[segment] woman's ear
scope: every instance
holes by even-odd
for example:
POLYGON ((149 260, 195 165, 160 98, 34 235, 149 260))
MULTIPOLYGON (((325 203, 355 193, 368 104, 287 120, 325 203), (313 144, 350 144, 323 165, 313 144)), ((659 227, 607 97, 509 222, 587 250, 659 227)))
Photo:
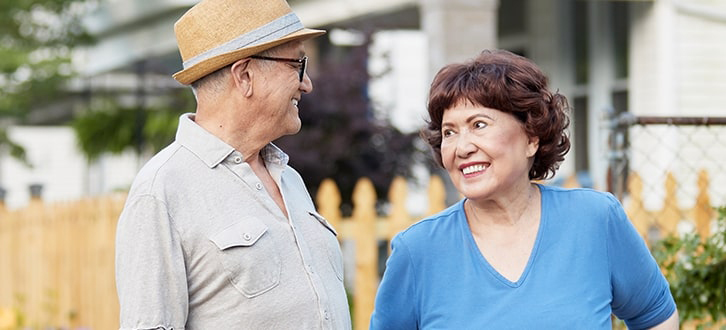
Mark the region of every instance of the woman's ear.
POLYGON ((535 155, 538 150, 539 146, 539 137, 534 136, 536 137, 530 137, 529 140, 527 148, 527 154, 526 152, 527 157, 532 157, 535 155))
POLYGON ((252 95, 253 91, 253 86, 252 81, 253 77, 253 73, 250 69, 250 58, 244 58, 246 59, 239 60, 233 64, 232 63, 231 71, 233 86, 233 88, 241 92, 241 95, 244 95, 248 97, 252 95))

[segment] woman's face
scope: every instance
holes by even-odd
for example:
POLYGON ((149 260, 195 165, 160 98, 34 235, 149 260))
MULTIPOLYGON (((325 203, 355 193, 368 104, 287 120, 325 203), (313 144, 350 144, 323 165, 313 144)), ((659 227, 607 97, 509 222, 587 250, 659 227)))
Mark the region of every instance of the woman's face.
POLYGON ((441 150, 442 162, 457 190, 466 197, 472 199, 489 199, 513 189, 521 189, 523 184, 529 184, 528 173, 538 147, 538 138, 529 138, 525 132, 522 123, 511 114, 467 102, 460 102, 444 111, 442 122, 442 137, 441 150))

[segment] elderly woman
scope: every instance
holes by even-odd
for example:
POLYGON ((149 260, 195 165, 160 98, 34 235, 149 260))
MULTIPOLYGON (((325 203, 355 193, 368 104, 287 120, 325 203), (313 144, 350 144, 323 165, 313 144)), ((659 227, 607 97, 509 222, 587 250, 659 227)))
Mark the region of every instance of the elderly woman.
POLYGON ((423 134, 432 148, 436 160, 448 173, 455 187, 465 198, 442 212, 416 223, 393 238, 391 255, 377 294, 370 329, 611 329, 611 313, 624 320, 631 329, 653 328, 674 329, 678 327, 677 311, 667 283, 643 241, 629 221, 618 201, 610 194, 587 189, 564 189, 533 183, 552 176, 569 149, 567 103, 566 97, 548 90, 546 77, 536 65, 525 58, 506 51, 485 51, 469 62, 445 66, 436 76, 432 84, 428 101, 429 123, 423 134))

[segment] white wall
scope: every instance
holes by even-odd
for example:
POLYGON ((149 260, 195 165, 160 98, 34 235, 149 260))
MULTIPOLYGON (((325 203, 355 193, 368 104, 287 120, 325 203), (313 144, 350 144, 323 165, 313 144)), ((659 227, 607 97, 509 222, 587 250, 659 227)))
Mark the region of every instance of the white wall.
POLYGON ((700 8, 710 13, 721 13, 721 19, 697 12, 690 12, 676 5, 676 16, 675 23, 677 27, 675 51, 676 70, 674 80, 678 91, 677 110, 680 116, 726 116, 726 1, 689 0, 689 2, 679 1, 691 5, 701 4, 700 8))
POLYGON ((369 70, 372 77, 369 83, 369 93, 378 117, 388 119, 393 126, 405 133, 416 132, 425 125, 425 119, 428 118, 426 107, 428 89, 430 84, 427 71, 428 63, 425 53, 427 49, 426 35, 422 31, 416 30, 398 30, 394 31, 382 31, 375 34, 369 50, 369 70))
POLYGON ((108 193, 115 190, 128 188, 137 170, 137 160, 132 152, 119 156, 105 156, 90 166, 78 148, 74 133, 70 127, 46 127, 16 126, 9 129, 9 137, 25 148, 27 156, 33 167, 29 168, 5 154, 0 155, 0 184, 7 192, 5 201, 7 209, 15 209, 25 207, 30 199, 29 184, 43 184, 42 199, 48 202, 72 201, 86 196, 108 193))

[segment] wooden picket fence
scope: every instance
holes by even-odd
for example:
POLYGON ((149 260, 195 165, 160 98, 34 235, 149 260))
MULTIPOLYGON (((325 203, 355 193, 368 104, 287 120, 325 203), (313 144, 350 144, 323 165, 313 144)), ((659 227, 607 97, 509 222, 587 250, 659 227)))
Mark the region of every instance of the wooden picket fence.
POLYGON ((710 200, 709 191, 709 179, 708 174, 704 169, 698 172, 697 187, 697 193, 693 207, 686 209, 679 208, 676 191, 678 184, 675 177, 671 172, 667 173, 663 188, 664 193, 663 206, 660 210, 649 210, 644 207, 643 196, 643 181, 637 173, 631 173, 628 179, 629 200, 625 205, 626 212, 640 233, 645 236, 649 230, 657 229, 659 235, 664 235, 676 233, 678 224, 682 221, 691 221, 697 233, 703 238, 709 237, 712 222, 717 215, 710 200))
MULTIPOLYGON (((353 191, 352 199, 354 206, 351 218, 347 219, 342 218, 340 210, 341 197, 336 184, 329 179, 322 182, 316 197, 319 213, 329 220, 333 226, 340 229, 339 240, 353 239, 355 246, 355 261, 353 299, 353 311, 352 316, 354 329, 368 329, 379 279, 378 260, 378 239, 384 239, 390 241, 394 235, 409 226, 421 217, 414 217, 409 214, 406 207, 407 191, 407 183, 405 179, 399 177, 394 179, 389 189, 388 199, 391 206, 388 216, 379 218, 375 206, 377 198, 373 184, 369 179, 365 178, 358 181, 353 191)), ((430 215, 442 210, 446 207, 445 200, 446 195, 443 181, 437 176, 432 176, 429 182, 428 194, 429 205, 425 215, 430 215)))
POLYGON ((39 201, 32 201, 28 207, 22 210, 9 212, 0 209, 0 308, 4 308, 5 321, 0 319, 0 330, 22 326, 32 329, 111 329, 118 328, 118 305, 115 288, 114 269, 114 246, 116 221, 122 209, 125 195, 93 199, 86 199, 66 204, 44 204, 39 201))
MULTIPOLYGON (((114 279, 114 246, 116 221, 126 199, 123 194, 94 199, 87 199, 71 203, 45 205, 35 200, 25 209, 9 212, 0 207, 0 330, 22 324, 33 328, 96 329, 116 329, 118 324, 118 307, 114 279)), ((354 272, 352 292, 354 329, 367 329, 379 280, 378 240, 389 241, 397 233, 421 218, 446 208, 444 182, 434 175, 428 185, 428 207, 424 215, 410 215, 406 207, 408 184, 403 178, 396 178, 390 187, 388 199, 390 206, 387 216, 378 216, 375 205, 377 198, 372 182, 365 178, 358 181, 352 196, 354 207, 350 217, 344 218, 340 210, 341 196, 333 180, 325 180, 320 186, 316 199, 319 211, 338 229, 340 241, 353 240, 355 248, 355 269, 345 269, 354 272)), ((653 228, 652 218, 664 219, 656 225, 666 232, 672 232, 685 210, 674 210, 673 175, 668 175, 665 184, 667 200, 662 210, 655 211, 643 209, 639 179, 635 174, 631 179, 631 197, 625 208, 642 235, 653 228)), ((708 181, 705 171, 699 183, 699 193, 696 206, 690 212, 699 232, 707 232, 708 224, 715 215, 711 209, 706 189, 708 181)), ((575 181, 567 181, 566 186, 577 186, 575 181)))

